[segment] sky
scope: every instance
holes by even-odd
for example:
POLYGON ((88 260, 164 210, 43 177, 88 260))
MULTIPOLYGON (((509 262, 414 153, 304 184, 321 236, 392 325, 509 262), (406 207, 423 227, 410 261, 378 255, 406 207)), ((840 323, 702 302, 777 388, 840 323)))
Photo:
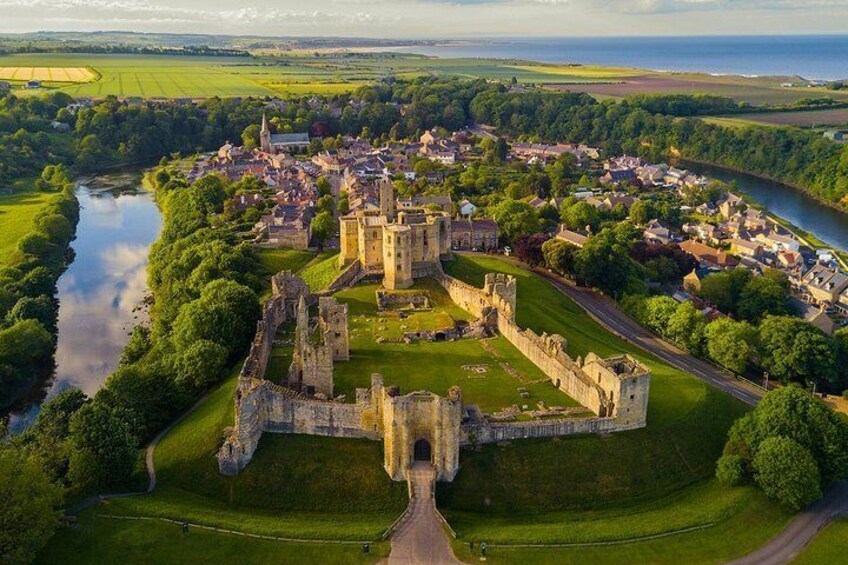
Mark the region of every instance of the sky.
POLYGON ((240 0, 235 2, 231 0, 0 0, 0 32, 119 30, 123 31, 282 36, 326 36, 412 39, 417 38, 456 38, 522 36, 625 36, 757 34, 844 33, 848 28, 848 0, 240 0))

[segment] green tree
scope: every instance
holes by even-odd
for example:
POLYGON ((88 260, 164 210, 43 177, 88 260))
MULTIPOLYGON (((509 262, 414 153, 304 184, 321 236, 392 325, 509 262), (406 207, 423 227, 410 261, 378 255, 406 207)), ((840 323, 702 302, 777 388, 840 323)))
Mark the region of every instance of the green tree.
POLYGON ((794 381, 804 384, 811 381, 822 384, 837 384, 839 379, 837 368, 837 351, 834 341, 827 337, 821 330, 798 318, 786 316, 769 316, 761 323, 758 330, 761 349, 761 365, 775 378, 780 379, 783 383, 794 381))
POLYGON ((668 335, 668 330, 669 322, 671 318, 676 312, 678 308, 678 303, 673 298, 662 295, 648 298, 645 304, 645 312, 646 322, 649 328, 661 335, 668 335))
POLYGON ((704 354, 705 329, 707 324, 706 319, 696 307, 689 301, 684 301, 678 305, 675 311, 668 319, 666 335, 673 341, 684 346, 687 350, 696 355, 704 354))
POLYGON ((137 438, 132 431, 129 417, 119 409, 111 407, 102 402, 92 401, 81 407, 73 416, 70 423, 70 440, 72 448, 68 475, 75 488, 81 491, 117 488, 125 487, 132 475, 135 466, 137 438))
POLYGON ((321 211, 311 221, 311 229, 313 237, 322 244, 333 235, 337 231, 338 223, 329 211, 321 211))
POLYGON ((0 554, 4 563, 17 564, 31 563, 40 549, 44 547, 58 524, 58 515, 54 510, 62 501, 61 490, 53 484, 37 462, 28 456, 24 451, 0 444, 0 498, 3 502, 0 506, 0 554))
POLYGON ((752 276, 750 271, 744 268, 737 268, 733 270, 710 274, 702 281, 702 285, 698 295, 712 304, 721 311, 727 314, 735 314, 742 291, 752 276))
POLYGON ((756 352, 756 330, 746 322, 738 322, 728 318, 723 318, 714 321, 707 325, 705 331, 707 350, 710 358, 720 365, 738 374, 744 373, 749 362, 756 352))
POLYGON ((318 190, 319 196, 330 195, 332 187, 330 181, 324 176, 320 176, 317 180, 316 185, 318 190))
POLYGON ((545 242, 542 246, 542 250, 547 267, 561 275, 573 277, 576 274, 578 261, 579 249, 575 246, 559 239, 554 238, 545 242))
POLYGON ((593 230, 597 229, 600 222, 600 215, 594 207, 584 201, 580 201, 570 206, 563 206, 560 212, 562 221, 568 229, 575 230, 582 230, 588 227, 593 230))
POLYGON ((252 150, 259 147, 260 143, 260 133, 261 127, 257 124, 250 124, 241 132, 241 138, 244 148, 248 150, 252 150))
POLYGON ((748 280, 740 294, 737 309, 738 314, 741 319, 749 321, 754 324, 758 323, 765 315, 781 315, 789 313, 790 286, 788 278, 784 273, 774 270, 769 270, 762 276, 753 276, 748 280))
POLYGON ((753 462, 755 482, 768 497, 795 511, 799 510, 822 497, 819 472, 814 459, 808 450, 791 439, 783 437, 770 437, 761 443, 753 462))
POLYGON ((621 241, 616 232, 610 229, 606 229, 597 235, 590 238, 580 251, 577 270, 579 279, 587 284, 598 288, 613 295, 628 291, 632 281, 636 275, 636 265, 629 255, 629 246, 621 241))
POLYGON ((528 203, 520 201, 505 199, 492 209, 492 216, 498 224, 501 237, 506 243, 511 243, 519 236, 538 232, 540 225, 539 219, 535 211, 528 203))
POLYGON ((213 342, 200 339, 179 355, 176 365, 177 373, 177 383, 190 390, 197 391, 202 390, 220 379, 227 360, 228 353, 226 348, 213 342))
POLYGON ((647 200, 641 199, 633 203, 630 208, 629 215, 632 222, 637 225, 644 226, 652 219, 656 218, 656 213, 651 202, 647 200))

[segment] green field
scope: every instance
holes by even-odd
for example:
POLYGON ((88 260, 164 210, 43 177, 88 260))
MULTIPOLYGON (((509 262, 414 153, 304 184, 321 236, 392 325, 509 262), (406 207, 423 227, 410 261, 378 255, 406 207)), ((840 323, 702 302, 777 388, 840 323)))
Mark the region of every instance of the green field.
POLYGON ((94 564, 107 563, 139 564, 162 563, 186 564, 207 563, 292 563, 339 564, 372 563, 388 554, 389 543, 372 544, 370 556, 364 556, 359 545, 289 543, 232 535, 191 527, 188 533, 182 533, 180 525, 156 520, 123 520, 101 517, 93 510, 83 514, 78 524, 71 528, 59 530, 47 549, 38 556, 36 563, 94 564))
MULTIPOLYGON (((437 486, 438 505, 464 542, 476 539, 508 544, 533 543, 544 544, 609 541, 666 533, 713 524, 703 531, 675 535, 651 543, 647 554, 642 552, 649 542, 626 545, 634 552, 600 548, 590 550, 602 563, 612 556, 623 556, 610 562, 636 562, 651 554, 651 562, 673 562, 680 557, 675 548, 687 545, 687 561, 716 561, 715 555, 732 556, 744 554, 778 531, 790 516, 751 489, 730 489, 718 486, 712 477, 729 426, 748 409, 735 400, 687 374, 668 367, 605 331, 577 306, 536 275, 497 258, 461 256, 445 266, 447 272, 474 285, 482 285, 484 272, 497 271, 515 275, 518 282, 518 323, 539 332, 560 333, 567 338, 569 351, 575 356, 594 351, 602 355, 629 352, 653 369, 647 428, 597 437, 593 436, 514 442, 461 451, 462 468, 453 483, 437 486), (727 535, 755 518, 760 528, 753 534, 731 536, 727 535)), ((504 562, 578 561, 582 550, 510 550, 504 562)))
POLYGON ((844 517, 833 522, 827 526, 814 538, 793 563, 797 565, 811 565, 832 564, 844 562, 846 558, 845 553, 848 548, 848 519, 844 517))
POLYGON ((50 197, 49 194, 34 192, 26 192, 9 195, 0 195, 0 240, 0 265, 12 255, 16 249, 18 241, 32 229, 34 216, 39 212, 50 197))
POLYGON ((554 387, 547 377, 504 338, 500 336, 483 341, 469 339, 441 342, 420 342, 407 344, 400 341, 404 332, 444 329, 461 320, 469 321, 470 315, 454 304, 441 286, 429 279, 418 280, 414 288, 428 292, 432 307, 431 311, 412 313, 402 319, 397 312, 377 312, 375 293, 381 286, 374 284, 358 285, 335 294, 340 301, 349 305, 351 340, 351 361, 334 365, 335 394, 345 394, 350 401, 354 400, 356 388, 369 388, 371 373, 381 373, 387 385, 399 385, 403 393, 419 390, 428 390, 443 395, 453 385, 461 387, 464 403, 477 405, 485 412, 493 412, 512 405, 527 406, 533 410, 541 400, 548 406, 579 406, 576 402, 554 387), (522 398, 517 388, 526 388, 529 398, 522 398), (469 367, 484 367, 485 373, 478 373, 469 367), (507 367, 516 373, 511 375, 507 367), (380 338, 387 340, 378 344, 380 338))
MULTIPOLYGON (((214 96, 275 96, 330 95, 353 91, 360 86, 373 83, 387 76, 409 79, 425 75, 479 78, 507 82, 514 77, 521 83, 586 92, 600 98, 619 98, 634 94, 671 93, 699 93, 726 96, 753 104, 788 104, 804 98, 826 96, 848 101, 848 93, 801 87, 780 87, 785 77, 763 77, 713 76, 691 73, 665 73, 627 68, 548 64, 509 59, 437 58, 397 53, 329 53, 293 52, 284 54, 263 52, 251 57, 211 57, 87 54, 21 54, 0 56, 0 70, 13 76, 24 76, 34 68, 55 70, 45 76, 67 77, 77 69, 90 69, 96 79, 80 83, 46 82, 44 87, 57 88, 74 96, 100 97, 203 98, 214 96)), ((44 89, 19 90, 20 94, 36 94, 44 89)), ((23 82, 13 81, 19 88, 23 82)))

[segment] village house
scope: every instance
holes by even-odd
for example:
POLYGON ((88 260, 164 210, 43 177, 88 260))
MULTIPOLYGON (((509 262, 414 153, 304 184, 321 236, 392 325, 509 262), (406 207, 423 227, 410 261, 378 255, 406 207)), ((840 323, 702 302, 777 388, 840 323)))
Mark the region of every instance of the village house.
POLYGON ((236 211, 242 211, 252 206, 255 206, 264 200, 264 198, 261 194, 255 193, 250 193, 246 194, 240 194, 231 199, 231 208, 236 211))
POLYGON ((582 234, 568 229, 563 223, 555 237, 558 239, 575 246, 579 248, 582 248, 588 240, 588 236, 582 234))
POLYGON ((722 233, 715 225, 704 222, 698 223, 685 223, 682 227, 682 231, 690 236, 708 244, 712 244, 720 242, 723 238, 722 233))
POLYGON ((738 255, 754 258, 761 256, 763 252, 762 245, 753 241, 738 238, 730 239, 731 252, 738 255))
POLYGON ((702 266, 723 269, 734 267, 738 264, 738 260, 723 251, 691 239, 681 242, 679 247, 684 251, 692 255, 702 266))
POLYGON ((262 217, 255 227, 261 234, 265 242, 275 247, 303 250, 308 249, 311 238, 311 221, 314 216, 314 207, 310 206, 284 205, 277 205, 269 214, 262 217))
POLYGON ((473 216, 477 211, 478 207, 466 199, 464 199, 459 202, 458 206, 460 215, 467 217, 473 216))
POLYGON ((807 295, 810 302, 814 304, 828 303, 832 304, 836 304, 839 300, 840 295, 848 288, 848 275, 835 268, 820 264, 816 264, 808 272, 804 274, 800 281, 800 290, 807 295))
POLYGON ((498 224, 492 219, 467 219, 458 217, 451 224, 451 234, 452 250, 465 251, 469 250, 478 251, 496 251, 498 248, 498 224))
POLYGON ((649 222, 643 233, 643 239, 649 243, 662 244, 668 244, 674 241, 674 237, 670 230, 657 219, 649 220, 649 222))
POLYGON ((622 184, 629 184, 634 182, 637 178, 633 169, 627 168, 620 168, 616 169, 610 169, 598 180, 603 184, 616 186, 622 184))
POLYGON ((742 210, 746 206, 742 198, 732 193, 727 193, 718 203, 719 213, 725 218, 729 219, 742 210))
POLYGON ((757 234, 755 239, 760 242, 766 247, 775 253, 782 251, 798 252, 800 248, 800 242, 790 235, 781 234, 773 229, 767 232, 757 234))

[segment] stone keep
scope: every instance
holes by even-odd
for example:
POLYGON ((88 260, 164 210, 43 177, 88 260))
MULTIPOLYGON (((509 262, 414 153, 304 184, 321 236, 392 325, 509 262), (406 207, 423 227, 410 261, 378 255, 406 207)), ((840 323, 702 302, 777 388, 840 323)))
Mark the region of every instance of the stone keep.
POLYGON ((384 286, 389 289, 409 288, 414 278, 430 275, 439 268, 439 260, 450 257, 451 245, 450 216, 448 212, 419 209, 397 211, 393 185, 388 181, 383 181, 380 186, 380 209, 371 211, 361 210, 340 218, 340 264, 343 268, 356 260, 366 274, 384 274, 384 286))

